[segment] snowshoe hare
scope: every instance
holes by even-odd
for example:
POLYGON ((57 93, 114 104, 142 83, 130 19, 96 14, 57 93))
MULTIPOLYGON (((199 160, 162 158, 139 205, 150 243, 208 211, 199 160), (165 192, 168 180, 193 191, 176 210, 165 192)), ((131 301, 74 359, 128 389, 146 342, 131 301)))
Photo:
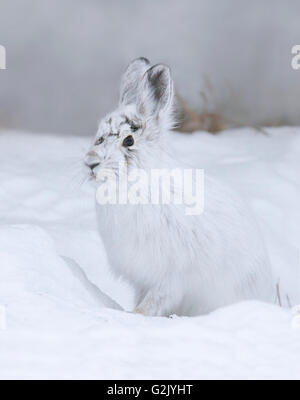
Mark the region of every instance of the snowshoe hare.
MULTIPOLYGON (((204 211, 199 215, 184 215, 183 206, 176 204, 96 204, 98 225, 107 253, 111 267, 115 273, 131 283, 136 293, 136 312, 151 316, 169 316, 173 314, 191 316, 207 313, 219 307, 240 301, 252 299, 270 301, 272 293, 272 281, 269 263, 261 236, 249 210, 239 196, 226 187, 205 175, 204 196, 204 211)), ((153 169, 183 167, 170 153, 170 132, 174 123, 173 117, 174 89, 169 67, 162 65, 151 66, 146 58, 139 58, 129 65, 122 79, 119 106, 115 111, 104 118, 100 123, 96 137, 85 159, 85 163, 89 168, 89 173, 96 178, 98 173, 103 169, 112 171, 108 179, 114 180, 119 174, 119 165, 126 165, 128 175, 135 167, 149 172, 153 169)), ((100 179, 95 179, 99 189, 104 182, 100 179)))

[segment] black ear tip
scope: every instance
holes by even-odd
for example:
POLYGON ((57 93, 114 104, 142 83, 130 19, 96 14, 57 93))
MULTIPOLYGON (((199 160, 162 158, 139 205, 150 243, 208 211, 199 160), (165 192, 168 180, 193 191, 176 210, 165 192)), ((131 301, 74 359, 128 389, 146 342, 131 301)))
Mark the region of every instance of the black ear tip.
POLYGON ((163 74, 165 73, 169 75, 171 75, 171 70, 169 66, 159 63, 161 64, 157 64, 151 67, 148 71, 151 71, 153 73, 163 74))
POLYGON ((138 60, 145 63, 146 64, 150 64, 150 61, 148 59, 144 57, 141 57, 136 60, 138 60))
POLYGON ((148 65, 146 66, 150 65, 150 61, 146 58, 144 57, 140 57, 135 59, 129 64, 139 64, 148 65))

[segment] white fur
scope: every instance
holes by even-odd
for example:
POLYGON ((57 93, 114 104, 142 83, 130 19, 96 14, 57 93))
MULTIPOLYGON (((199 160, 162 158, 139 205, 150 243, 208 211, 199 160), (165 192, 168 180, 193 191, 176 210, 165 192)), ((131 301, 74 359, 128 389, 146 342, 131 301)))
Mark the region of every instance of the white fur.
MULTIPOLYGON (((272 280, 269 263, 260 233, 250 212, 238 195, 206 175, 205 182, 205 208, 203 214, 198 216, 186 216, 181 207, 173 204, 167 205, 117 205, 97 206, 97 216, 99 229, 106 248, 111 267, 116 274, 125 278, 132 284, 136 292, 136 311, 146 315, 158 316, 181 315, 196 315, 209 312, 219 307, 235 302, 248 299, 271 300, 272 290, 272 280)), ((134 167, 145 168, 175 167, 179 165, 169 153, 168 144, 170 137, 168 131, 172 127, 173 85, 169 69, 161 64, 151 68, 147 59, 139 59, 131 63, 124 75, 121 87, 120 103, 118 109, 101 121, 95 142, 101 137, 102 144, 93 144, 86 158, 86 164, 101 163, 97 168, 106 167, 117 169, 120 162, 126 162, 129 170, 134 167), (132 149, 123 148, 122 141, 129 134, 134 135, 135 143, 132 149), (132 133, 126 119, 133 121, 141 128, 132 133)))

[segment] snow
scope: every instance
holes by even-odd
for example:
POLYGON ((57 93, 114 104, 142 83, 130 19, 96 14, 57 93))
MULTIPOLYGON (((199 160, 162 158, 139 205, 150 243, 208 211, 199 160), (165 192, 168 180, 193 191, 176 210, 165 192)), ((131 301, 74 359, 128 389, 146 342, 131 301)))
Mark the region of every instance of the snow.
MULTIPOLYGON (((111 297, 126 310, 130 310, 132 303, 132 290, 124 282, 116 281, 110 272, 101 240, 97 233, 94 215, 94 188, 88 184, 81 185, 80 160, 89 143, 89 139, 4 131, 0 133, 0 222, 0 323, 3 319, 3 305, 5 309, 7 327, 0 325, 0 379, 41 379, 150 379, 300 379, 300 310, 255 302, 239 303, 196 318, 148 318, 121 310, 111 297)), ((267 129, 267 135, 248 129, 230 131, 215 135, 200 132, 190 135, 173 133, 173 146, 178 155, 193 165, 209 171, 241 192, 250 203, 257 216, 266 240, 282 304, 300 305, 299 253, 300 241, 300 128, 295 128, 267 129)))

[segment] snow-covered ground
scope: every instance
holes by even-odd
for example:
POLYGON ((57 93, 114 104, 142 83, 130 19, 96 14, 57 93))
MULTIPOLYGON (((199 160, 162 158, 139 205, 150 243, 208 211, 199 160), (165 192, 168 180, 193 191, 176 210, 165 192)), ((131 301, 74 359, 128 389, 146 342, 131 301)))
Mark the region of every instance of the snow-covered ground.
MULTIPOLYGON (((115 281, 110 273, 101 240, 97 234, 94 213, 94 189, 89 184, 81 185, 80 159, 90 141, 85 138, 74 138, 1 131, 0 136, 0 305, 6 306, 7 330, 0 330, 0 378, 112 378, 230 379, 235 378, 300 378, 300 319, 287 308, 255 302, 237 304, 197 318, 149 318, 114 309, 106 308, 103 304, 114 307, 108 298, 97 293, 94 284, 128 310, 132 303, 132 290, 123 282, 115 281)), ((237 188, 250 202, 258 218, 266 239, 282 304, 300 304, 300 128, 281 128, 268 130, 268 136, 249 129, 225 132, 215 136, 201 132, 192 135, 174 134, 173 144, 177 153, 191 165, 201 167, 237 188)))

